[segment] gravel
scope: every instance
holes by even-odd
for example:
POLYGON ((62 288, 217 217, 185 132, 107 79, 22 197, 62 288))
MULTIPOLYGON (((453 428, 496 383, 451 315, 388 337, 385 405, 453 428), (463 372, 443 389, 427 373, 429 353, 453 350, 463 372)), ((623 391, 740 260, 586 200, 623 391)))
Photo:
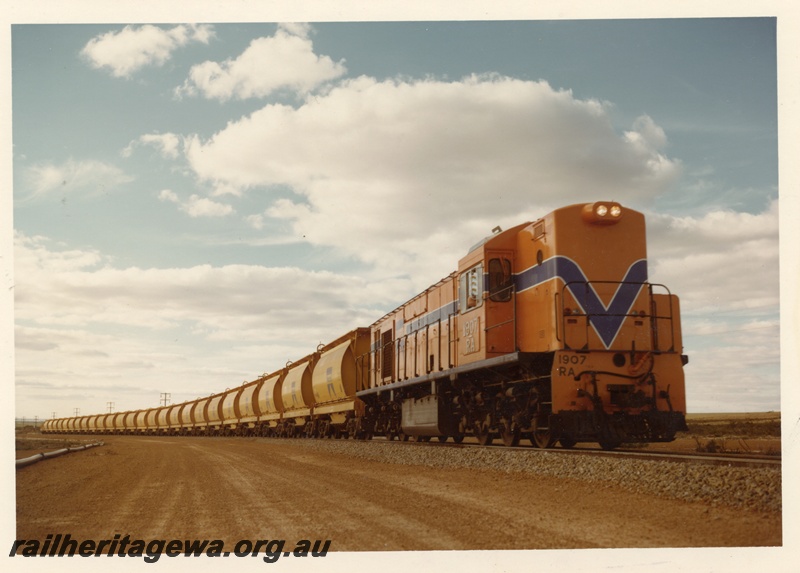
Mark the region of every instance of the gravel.
POLYGON ((374 441, 369 443, 345 440, 293 440, 300 446, 377 462, 443 468, 464 468, 555 477, 567 480, 577 479, 597 482, 600 487, 620 487, 633 492, 713 505, 725 505, 741 509, 772 512, 781 512, 781 469, 777 467, 760 467, 754 468, 696 463, 687 463, 585 455, 573 455, 532 449, 524 451, 504 449, 500 447, 483 448, 473 447, 436 447, 374 441))

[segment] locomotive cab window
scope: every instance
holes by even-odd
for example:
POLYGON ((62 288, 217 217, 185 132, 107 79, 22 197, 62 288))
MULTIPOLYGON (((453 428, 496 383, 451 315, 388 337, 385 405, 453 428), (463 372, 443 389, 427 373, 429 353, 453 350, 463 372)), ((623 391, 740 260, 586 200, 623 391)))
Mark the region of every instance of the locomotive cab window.
POLYGON ((459 279, 459 309, 463 313, 482 305, 483 287, 482 283, 483 277, 483 265, 479 264, 462 274, 459 279))
POLYGON ((511 264, 510 260, 506 258, 494 258, 489 261, 488 269, 489 287, 489 298, 494 302, 506 302, 511 300, 513 289, 513 278, 511 264))

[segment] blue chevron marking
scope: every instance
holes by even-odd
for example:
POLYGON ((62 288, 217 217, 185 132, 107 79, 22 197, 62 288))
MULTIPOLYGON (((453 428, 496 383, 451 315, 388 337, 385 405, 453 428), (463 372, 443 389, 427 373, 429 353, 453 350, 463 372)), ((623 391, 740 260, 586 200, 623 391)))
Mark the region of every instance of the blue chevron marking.
POLYGON ((630 266, 613 296, 608 306, 604 304, 578 264, 568 257, 556 256, 524 271, 515 276, 515 289, 519 293, 556 278, 561 278, 580 307, 583 313, 589 316, 590 324, 598 335, 606 348, 610 347, 616 338, 627 315, 647 279, 647 263, 645 259, 638 260, 630 266))

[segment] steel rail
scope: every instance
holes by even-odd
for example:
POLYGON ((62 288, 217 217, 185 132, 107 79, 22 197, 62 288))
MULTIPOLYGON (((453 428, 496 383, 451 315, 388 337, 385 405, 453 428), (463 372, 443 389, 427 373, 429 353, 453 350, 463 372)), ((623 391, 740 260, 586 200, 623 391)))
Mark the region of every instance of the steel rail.
POLYGON ((501 451, 553 454, 557 455, 598 456, 631 459, 638 459, 671 462, 692 463, 751 467, 760 466, 770 467, 781 466, 781 456, 772 456, 764 454, 740 453, 721 453, 666 451, 650 452, 621 448, 613 450, 606 450, 587 448, 552 448, 542 449, 531 446, 517 446, 509 447, 499 444, 483 446, 479 444, 440 442, 391 441, 376 439, 372 439, 371 443, 395 444, 399 446, 426 447, 475 448, 492 448, 501 451))

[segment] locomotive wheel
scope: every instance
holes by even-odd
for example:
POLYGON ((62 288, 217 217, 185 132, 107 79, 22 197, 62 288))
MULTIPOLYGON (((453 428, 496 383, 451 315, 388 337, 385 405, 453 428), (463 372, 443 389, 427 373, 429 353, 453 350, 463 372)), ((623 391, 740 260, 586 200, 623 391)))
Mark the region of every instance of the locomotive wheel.
POLYGON ((573 439, 569 437, 563 436, 559 439, 559 442, 562 448, 569 449, 573 448, 576 444, 577 442, 573 439))
POLYGON ((607 451, 615 449, 621 445, 622 442, 623 441, 615 437, 607 437, 599 440, 599 444, 603 450, 607 450, 607 451))
POLYGON ((507 447, 514 447, 519 445, 520 437, 520 431, 519 427, 510 427, 507 423, 501 425, 500 434, 503 444, 507 447))
POLYGON ((534 417, 532 432, 531 430, 530 439, 531 443, 536 447, 544 449, 553 447, 556 440, 549 427, 541 427, 537 419, 534 417))
POLYGON ((551 448, 555 444, 555 440, 552 436, 550 430, 534 430, 531 434, 531 443, 535 446, 542 449, 551 448))
POLYGON ((474 433, 477 440, 480 445, 485 446, 489 445, 493 442, 493 437, 487 426, 480 424, 476 429, 474 433))
POLYGON ((620 446, 623 442, 623 435, 614 427, 609 424, 601 429, 598 441, 599 444, 603 450, 612 450, 620 446))

